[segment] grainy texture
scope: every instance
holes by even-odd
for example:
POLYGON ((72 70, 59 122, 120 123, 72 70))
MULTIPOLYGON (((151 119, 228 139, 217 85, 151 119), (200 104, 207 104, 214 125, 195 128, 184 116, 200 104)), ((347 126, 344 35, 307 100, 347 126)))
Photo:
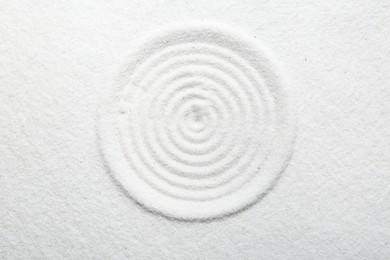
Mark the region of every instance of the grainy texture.
POLYGON ((0 6, 0 259, 337 259, 390 259, 389 193, 390 109, 390 7, 388 1, 294 1, 105 1, 101 0, 31 1, 2 1, 0 6), (205 223, 189 223, 170 220, 146 211, 127 197, 113 182, 102 162, 95 132, 98 106, 111 91, 112 84, 132 45, 148 31, 173 23, 195 20, 215 21, 241 28, 273 50, 291 80, 298 104, 299 126, 294 155, 287 169, 271 193, 251 208, 227 219, 205 223))
POLYGON ((171 26, 153 33, 133 48, 127 64, 123 68, 112 94, 103 105, 99 114, 99 139, 104 157, 116 181, 135 199, 149 209, 177 219, 202 220, 219 217, 238 212, 268 194, 277 181, 292 155, 295 136, 294 106, 289 99, 287 88, 283 83, 282 77, 265 50, 260 49, 259 44, 238 30, 210 23, 191 23, 184 25, 171 26))

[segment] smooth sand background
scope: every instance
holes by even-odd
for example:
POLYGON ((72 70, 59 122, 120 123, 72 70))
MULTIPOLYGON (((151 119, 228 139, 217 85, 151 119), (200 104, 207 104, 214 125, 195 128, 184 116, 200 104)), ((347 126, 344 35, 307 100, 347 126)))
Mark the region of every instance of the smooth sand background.
POLYGON ((390 4, 386 1, 310 1, 297 3, 293 1, 154 1, 0 1, 0 259, 316 259, 389 259, 390 255, 390 72, 390 4), (132 45, 148 31, 163 25, 194 20, 201 21, 210 20, 241 28, 271 49, 283 66, 282 71, 290 77, 296 97, 299 129, 292 160, 275 189, 263 200, 247 210, 225 219, 206 223, 192 223, 170 220, 146 211, 127 197, 112 180, 104 166, 96 139, 96 123, 97 109, 102 100, 112 89, 112 84, 132 45))

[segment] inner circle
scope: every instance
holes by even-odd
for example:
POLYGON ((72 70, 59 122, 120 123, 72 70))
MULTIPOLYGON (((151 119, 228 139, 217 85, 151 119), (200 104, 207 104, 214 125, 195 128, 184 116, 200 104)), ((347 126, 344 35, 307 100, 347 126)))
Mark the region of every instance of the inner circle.
POLYGON ((191 105, 191 108, 187 111, 186 111, 183 119, 186 121, 189 129, 195 132, 198 132, 202 130, 208 125, 210 118, 209 112, 207 111, 208 109, 201 106, 202 105, 194 104, 196 105, 191 105))

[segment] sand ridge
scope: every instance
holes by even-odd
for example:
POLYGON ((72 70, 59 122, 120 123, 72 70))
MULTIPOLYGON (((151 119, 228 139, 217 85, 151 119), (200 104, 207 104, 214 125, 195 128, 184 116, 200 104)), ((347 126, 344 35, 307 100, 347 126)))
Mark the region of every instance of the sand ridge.
POLYGON ((187 220, 201 220, 224 216, 241 210, 269 192, 286 166, 291 155, 295 132, 292 109, 286 85, 268 53, 249 37, 236 30, 213 24, 198 23, 171 27, 154 33, 136 46, 129 59, 119 84, 100 112, 99 136, 103 153, 115 179, 135 200, 149 209, 170 217, 187 220))

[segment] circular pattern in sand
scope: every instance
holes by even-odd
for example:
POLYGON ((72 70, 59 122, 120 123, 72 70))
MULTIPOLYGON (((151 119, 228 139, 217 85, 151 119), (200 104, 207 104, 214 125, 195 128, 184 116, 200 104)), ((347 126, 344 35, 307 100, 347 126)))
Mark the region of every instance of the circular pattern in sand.
POLYGON ((179 219, 205 219, 218 217, 235 212, 249 205, 269 191, 284 169, 291 154, 294 137, 294 129, 291 119, 291 110, 285 88, 279 74, 269 60, 268 55, 246 36, 217 26, 201 25, 192 25, 172 28, 152 35, 135 48, 114 92, 100 114, 100 128, 99 134, 104 154, 115 179, 135 200, 151 210, 179 219))

